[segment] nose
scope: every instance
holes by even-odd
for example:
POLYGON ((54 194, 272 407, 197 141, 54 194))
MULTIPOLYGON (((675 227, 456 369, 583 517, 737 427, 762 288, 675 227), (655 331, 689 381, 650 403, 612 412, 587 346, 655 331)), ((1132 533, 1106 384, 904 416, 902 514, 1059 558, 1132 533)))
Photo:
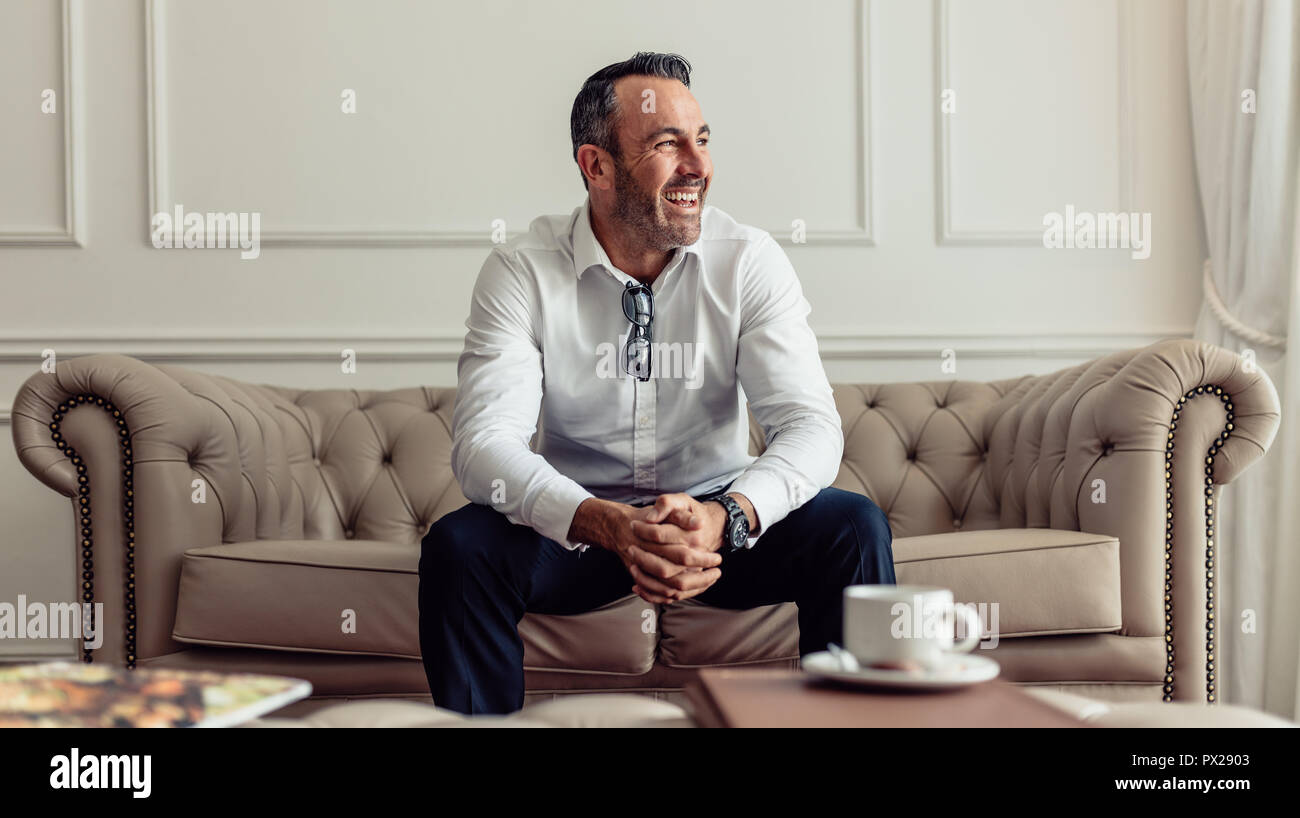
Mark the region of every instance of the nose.
POLYGON ((711 175, 712 165, 706 149, 696 144, 692 141, 686 148, 679 153, 679 163, 677 169, 678 175, 697 179, 705 179, 711 175))

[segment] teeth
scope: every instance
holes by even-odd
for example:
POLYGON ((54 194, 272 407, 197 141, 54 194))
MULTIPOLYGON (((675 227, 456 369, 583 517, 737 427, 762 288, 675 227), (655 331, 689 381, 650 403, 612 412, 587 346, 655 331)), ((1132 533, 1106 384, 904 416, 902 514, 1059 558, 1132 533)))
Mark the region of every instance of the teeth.
POLYGON ((679 201, 693 203, 698 200, 698 192, 668 192, 664 197, 671 201, 679 201))

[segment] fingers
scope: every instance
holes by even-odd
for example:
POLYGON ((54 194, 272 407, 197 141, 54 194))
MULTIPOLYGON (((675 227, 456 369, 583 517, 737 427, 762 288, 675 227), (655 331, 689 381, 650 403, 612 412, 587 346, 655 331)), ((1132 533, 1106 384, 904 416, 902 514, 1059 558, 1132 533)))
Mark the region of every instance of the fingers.
POLYGON ((627 550, 627 555, 634 565, 640 568, 643 572, 661 579, 666 579, 684 570, 685 566, 676 563, 646 549, 631 545, 627 550))
POLYGON ((705 590, 720 578, 721 572, 718 567, 699 571, 686 571, 665 580, 665 584, 679 592, 675 598, 683 599, 705 590))
POLYGON ((698 514, 683 518, 685 528, 672 521, 672 517, 661 523, 634 520, 631 524, 632 533, 642 542, 648 544, 680 544, 697 545, 706 538, 696 533, 702 530, 704 526, 703 518, 698 514))
POLYGON ((715 551, 709 551, 705 549, 686 545, 671 545, 659 546, 647 544, 641 548, 689 569, 711 568, 721 565, 723 558, 721 554, 715 551))
POLYGON ((692 496, 682 493, 660 494, 654 505, 646 508, 646 514, 641 518, 651 523, 660 523, 667 520, 683 528, 692 527, 686 524, 693 514, 698 503, 692 496))
POLYGON ((640 588, 651 596, 657 597, 659 601, 668 602, 672 599, 676 591, 666 585, 659 579, 649 575, 635 564, 628 566, 629 571, 636 583, 636 587, 640 588))
POLYGON ((673 600, 687 599, 707 589, 722 575, 720 569, 714 568, 697 572, 687 571, 666 579, 649 576, 635 564, 628 568, 639 586, 650 593, 673 600))
POLYGON ((634 585, 633 590, 639 597, 649 602, 659 604, 672 604, 673 600, 667 597, 652 593, 644 589, 639 585, 634 585))
POLYGON ((661 522, 670 514, 674 507, 673 495, 660 495, 657 499, 654 505, 647 508, 645 517, 643 519, 652 523, 657 523, 661 522))
POLYGON ((633 534, 640 540, 646 543, 662 544, 687 543, 687 533, 677 526, 669 523, 655 523, 633 520, 631 526, 633 534))
POLYGON ((656 505, 641 509, 640 520, 649 523, 659 523, 663 521, 671 511, 671 509, 663 508, 656 505))
POLYGON ((671 524, 685 531, 694 531, 704 526, 703 516, 694 508, 679 509, 671 510, 663 522, 671 524))

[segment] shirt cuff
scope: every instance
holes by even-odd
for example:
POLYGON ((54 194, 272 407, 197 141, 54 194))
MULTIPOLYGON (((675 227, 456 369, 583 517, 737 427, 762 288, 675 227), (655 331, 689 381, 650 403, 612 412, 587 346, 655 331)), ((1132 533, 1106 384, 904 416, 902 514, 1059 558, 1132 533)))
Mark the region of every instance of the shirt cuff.
POLYGON ((743 473, 732 482, 726 492, 742 494, 748 499, 754 508, 760 531, 757 540, 774 525, 782 520, 793 510, 788 500, 787 488, 782 480, 762 472, 748 471, 743 473))
POLYGON ((585 551, 586 544, 569 541, 568 536, 577 508, 586 500, 595 496, 570 478, 560 476, 546 487, 533 505, 531 517, 529 524, 538 532, 569 550, 581 548, 585 551))

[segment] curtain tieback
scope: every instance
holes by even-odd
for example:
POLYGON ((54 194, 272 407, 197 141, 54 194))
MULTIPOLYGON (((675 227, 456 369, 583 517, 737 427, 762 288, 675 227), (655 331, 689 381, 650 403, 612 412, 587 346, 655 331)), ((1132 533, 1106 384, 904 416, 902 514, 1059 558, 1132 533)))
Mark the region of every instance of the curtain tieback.
POLYGON ((1282 349, 1286 348, 1286 337, 1278 336, 1250 327, 1234 316, 1224 304, 1213 280, 1211 259, 1207 258, 1203 265, 1203 289, 1206 302, 1214 316, 1224 327, 1245 340, 1257 345, 1282 349))

